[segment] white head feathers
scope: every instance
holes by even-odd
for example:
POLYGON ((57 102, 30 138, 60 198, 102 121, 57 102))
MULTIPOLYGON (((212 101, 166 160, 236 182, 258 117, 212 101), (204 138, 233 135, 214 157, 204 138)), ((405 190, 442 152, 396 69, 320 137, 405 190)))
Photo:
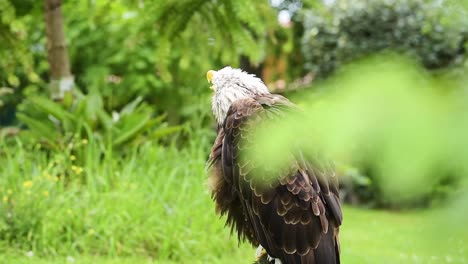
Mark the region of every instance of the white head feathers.
POLYGON ((234 101, 245 98, 252 98, 261 94, 268 94, 270 93, 267 87, 259 78, 240 69, 234 69, 228 66, 216 71, 207 71, 207 80, 212 83, 212 89, 214 90, 214 94, 212 98, 212 109, 218 123, 219 124, 223 123, 230 106, 234 101))

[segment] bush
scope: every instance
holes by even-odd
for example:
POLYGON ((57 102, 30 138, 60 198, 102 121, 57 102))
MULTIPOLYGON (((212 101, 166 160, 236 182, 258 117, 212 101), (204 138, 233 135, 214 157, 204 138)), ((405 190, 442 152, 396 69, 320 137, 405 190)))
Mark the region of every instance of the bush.
POLYGON ((31 6, 33 1, 28 0, 22 1, 14 1, 0 0, 0 35, 1 35, 0 48, 0 126, 10 125, 15 123, 15 108, 25 94, 35 92, 45 86, 39 75, 44 72, 43 64, 38 63, 39 58, 46 60, 44 56, 38 54, 40 49, 37 43, 41 37, 41 32, 37 31, 35 26, 29 26, 32 17, 35 12, 31 12, 31 6))
MULTIPOLYGON (((371 0, 367 1, 351 0, 342 0, 335 3, 328 7, 306 12, 303 18, 304 33, 302 40, 302 48, 306 62, 306 68, 314 74, 315 78, 324 79, 347 63, 367 56, 373 53, 392 51, 409 56, 433 73, 442 71, 450 73, 451 82, 456 79, 451 77, 466 72, 466 47, 468 43, 468 20, 464 10, 443 6, 437 1, 411 0, 371 0), (453 68, 462 69, 458 71, 446 71, 453 68)), ((367 157, 362 160, 355 160, 351 167, 347 165, 341 168, 343 195, 348 202, 383 207, 415 207, 426 206, 444 200, 451 195, 446 189, 452 190, 459 185, 457 173, 444 171, 436 172, 438 181, 433 183, 429 189, 422 195, 414 199, 409 199, 404 202, 392 203, 385 196, 383 189, 385 185, 375 167, 368 164, 373 162, 367 157)))
POLYGON ((389 1, 377 0, 364 1, 356 0, 338 1, 329 8, 305 13, 304 24, 305 32, 303 36, 302 47, 307 62, 305 66, 320 78, 324 78, 345 63, 372 53, 390 49, 412 56, 428 69, 439 69, 454 65, 459 65, 464 62, 468 37, 468 21, 462 11, 450 9, 432 1, 416 0, 393 0, 389 1))
POLYGON ((40 143, 45 149, 62 152, 77 140, 95 138, 101 145, 102 152, 110 148, 123 149, 133 144, 140 145, 146 141, 156 141, 162 137, 181 130, 183 126, 170 126, 164 121, 165 115, 154 116, 154 110, 139 97, 127 104, 118 111, 110 113, 105 110, 102 95, 96 91, 83 96, 79 91, 75 91, 74 95, 68 95, 62 104, 43 97, 29 97, 19 106, 18 119, 28 127, 18 134, 25 142, 33 145, 40 143))
MULTIPOLYGON (((315 130, 324 130, 320 137, 320 143, 331 142, 324 147, 329 150, 337 147, 337 167, 340 178, 342 197, 348 203, 399 209, 405 208, 424 207, 438 204, 454 197, 463 189, 463 180, 467 174, 464 168, 466 154, 464 144, 466 129, 466 96, 460 96, 466 92, 466 77, 449 79, 449 82, 438 76, 432 77, 427 71, 415 66, 411 60, 390 56, 376 56, 347 65, 333 78, 317 85, 319 90, 333 91, 324 96, 314 94, 316 102, 308 101, 311 107, 310 117, 318 117, 309 121, 315 130)), ((305 132, 313 129, 305 127, 305 132)))
MULTIPOLYGON (((163 0, 151 4, 137 1, 122 1, 64 2, 62 7, 64 26, 72 73, 75 78, 76 88, 86 94, 98 89, 102 96, 105 110, 111 112, 122 108, 138 96, 153 107, 158 114, 166 113, 168 122, 179 125, 193 117, 207 116, 210 92, 204 75, 207 70, 229 65, 239 66, 241 55, 258 64, 265 56, 267 43, 271 42, 269 37, 276 27, 275 10, 267 2, 261 1, 254 4, 247 0, 239 1, 202 1, 198 0, 180 1, 163 0)), ((0 91, 0 125, 16 125, 16 107, 26 96, 47 95, 48 68, 43 6, 43 1, 22 1, 0 0, 0 35, 8 37, 0 45, 0 87, 15 88, 0 91)), ((204 118, 205 125, 212 119, 204 118)))
POLYGON ((196 255, 207 263, 215 263, 216 259, 237 248, 237 241, 229 238, 229 231, 215 214, 210 197, 202 183, 205 179, 205 154, 202 150, 210 147, 207 138, 201 138, 179 150, 175 147, 155 147, 150 141, 138 147, 129 147, 127 156, 113 155, 103 161, 94 155, 99 151, 98 142, 91 138, 87 143, 75 144, 63 152, 46 153, 19 140, 12 144, 6 144, 0 138, 0 158, 5 161, 0 170, 0 193, 0 248, 15 248, 18 252, 33 251, 37 256, 52 255, 72 256, 79 254, 118 256, 139 256, 155 258, 156 262, 170 259, 179 263, 196 255), (70 153, 85 152, 88 159, 79 164, 70 153), (69 172, 68 167, 76 168, 69 172))

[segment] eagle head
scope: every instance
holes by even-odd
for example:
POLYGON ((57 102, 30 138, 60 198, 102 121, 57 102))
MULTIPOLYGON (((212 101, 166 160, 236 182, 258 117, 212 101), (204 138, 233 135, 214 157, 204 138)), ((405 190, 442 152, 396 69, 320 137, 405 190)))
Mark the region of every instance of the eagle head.
POLYGON ((213 84, 210 88, 214 90, 214 93, 212 99, 212 110, 218 124, 222 125, 229 109, 232 103, 237 100, 247 98, 254 98, 258 95, 270 93, 266 85, 259 78, 240 69, 235 69, 228 66, 216 71, 211 70, 207 72, 207 81, 213 84))

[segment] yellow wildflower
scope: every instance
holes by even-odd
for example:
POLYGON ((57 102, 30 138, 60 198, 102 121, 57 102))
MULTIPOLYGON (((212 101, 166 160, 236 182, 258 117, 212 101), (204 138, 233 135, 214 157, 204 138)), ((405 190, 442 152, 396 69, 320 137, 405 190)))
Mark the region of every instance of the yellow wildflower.
POLYGON ((4 194, 2 201, 4 202, 2 203, 7 203, 8 199, 9 198, 5 195, 4 194))
POLYGON ((23 187, 26 188, 31 188, 33 185, 33 181, 29 180, 24 182, 23 183, 23 187))
POLYGON ((81 174, 83 172, 83 168, 81 167, 72 165, 71 168, 76 174, 81 174))
POLYGON ((88 142, 88 140, 86 139, 82 139, 81 143, 84 145, 86 145, 88 142))
POLYGON ((49 196, 49 192, 48 191, 44 191, 43 193, 45 197, 48 197, 49 196))
POLYGON ((74 161, 75 159, 76 161, 76 156, 72 155, 70 156, 70 160, 74 161))

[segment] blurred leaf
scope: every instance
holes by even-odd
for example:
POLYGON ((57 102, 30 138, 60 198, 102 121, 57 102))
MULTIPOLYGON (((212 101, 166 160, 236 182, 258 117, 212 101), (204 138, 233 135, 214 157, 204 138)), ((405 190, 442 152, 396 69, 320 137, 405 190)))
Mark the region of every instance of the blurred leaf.
POLYGON ((135 111, 135 109, 143 100, 143 98, 139 96, 137 98, 126 105, 124 107, 120 112, 121 113, 119 114, 123 116, 129 114, 135 111))
POLYGON ((157 140, 164 137, 177 132, 181 131, 184 127, 185 126, 171 126, 173 127, 160 128, 151 133, 149 137, 152 140, 157 140))
POLYGON ((360 165, 372 172, 369 187, 378 194, 377 201, 380 205, 403 207, 428 204, 441 182, 448 182, 453 190, 457 188, 457 181, 447 180, 454 172, 457 177, 468 177, 464 171, 453 171, 453 167, 462 168, 466 163, 468 141, 462 135, 467 133, 468 123, 463 106, 467 104, 467 97, 459 98, 457 93, 463 91, 464 87, 452 87, 454 94, 445 94, 435 81, 425 72, 417 67, 409 60, 393 56, 377 56, 351 65, 334 78, 323 84, 321 88, 329 92, 321 94, 320 101, 316 98, 306 102, 305 113, 299 116, 292 117, 284 122, 280 121, 257 128, 259 146, 248 156, 261 164, 265 163, 279 170, 284 158, 277 157, 276 153, 294 153, 293 146, 301 148, 314 158, 317 152, 323 152, 344 164, 360 165))
POLYGON ((116 125, 118 129, 117 135, 115 135, 113 143, 115 145, 119 145, 133 137, 143 129, 145 128, 146 124, 150 121, 151 117, 151 112, 147 111, 139 111, 134 113, 130 116, 123 116, 116 125))
POLYGON ((18 113, 17 118, 27 125, 29 129, 30 132, 36 135, 39 139, 39 140, 46 139, 50 141, 52 141, 56 140, 60 138, 54 126, 50 121, 46 122, 42 120, 36 120, 25 115, 26 114, 18 113))
POLYGON ((14 87, 16 87, 20 85, 20 81, 18 77, 15 75, 12 74, 8 75, 7 79, 8 83, 14 87))
POLYGON ((49 114, 53 116, 61 122, 65 130, 73 130, 73 126, 76 121, 75 117, 67 111, 63 109, 61 105, 49 99, 41 97, 30 97, 28 103, 34 104, 38 108, 45 113, 49 114))

